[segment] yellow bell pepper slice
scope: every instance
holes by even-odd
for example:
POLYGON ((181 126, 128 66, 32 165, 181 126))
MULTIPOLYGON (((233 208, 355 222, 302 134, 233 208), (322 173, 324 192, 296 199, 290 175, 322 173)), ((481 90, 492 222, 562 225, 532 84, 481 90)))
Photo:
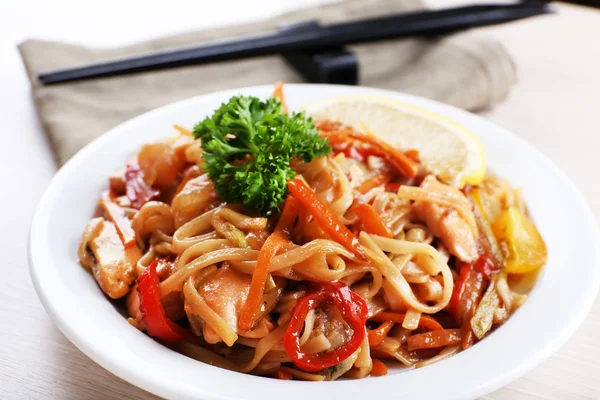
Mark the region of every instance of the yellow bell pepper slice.
POLYGON ((539 232, 533 223, 516 207, 512 206, 502 212, 498 219, 492 225, 492 230, 496 238, 505 257, 504 265, 506 272, 514 274, 523 274, 537 269, 546 263, 547 259, 547 248, 539 232))

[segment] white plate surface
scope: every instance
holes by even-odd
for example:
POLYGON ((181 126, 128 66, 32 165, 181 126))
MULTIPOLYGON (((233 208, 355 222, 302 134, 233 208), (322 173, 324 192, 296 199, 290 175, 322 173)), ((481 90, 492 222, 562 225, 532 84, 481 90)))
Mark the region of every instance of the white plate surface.
POLYGON ((325 85, 286 85, 286 100, 293 110, 317 100, 344 95, 379 95, 396 99, 428 109, 460 123, 480 137, 487 153, 488 167, 523 189, 528 207, 548 246, 549 258, 528 300, 506 323, 477 345, 449 359, 418 370, 392 371, 385 377, 319 383, 277 380, 235 373, 198 362, 172 351, 130 326, 103 294, 90 274, 78 264, 77 246, 82 230, 92 215, 99 195, 107 186, 107 177, 124 164, 128 156, 136 152, 143 143, 173 134, 173 123, 191 127, 232 96, 241 93, 265 98, 272 93, 272 86, 246 88, 205 95, 166 106, 133 119, 113 129, 84 148, 57 173, 38 205, 31 227, 29 252, 31 277, 40 300, 60 330, 82 351, 105 368, 133 384, 158 395, 171 398, 248 399, 280 398, 285 400, 328 398, 380 398, 391 395, 406 399, 472 398, 489 392, 515 379, 556 351, 578 327, 590 308, 600 283, 600 237, 595 220, 581 195, 570 181, 554 164, 519 137, 477 116, 437 102, 394 92, 367 88, 325 85))

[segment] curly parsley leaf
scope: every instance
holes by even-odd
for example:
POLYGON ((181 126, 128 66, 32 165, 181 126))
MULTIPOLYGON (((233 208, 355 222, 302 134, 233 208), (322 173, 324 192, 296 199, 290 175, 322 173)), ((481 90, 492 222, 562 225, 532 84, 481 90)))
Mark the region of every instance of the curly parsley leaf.
POLYGON ((303 113, 283 114, 280 102, 273 97, 263 101, 255 97, 235 96, 218 108, 211 117, 206 118, 194 127, 194 136, 202 141, 204 163, 203 167, 215 184, 215 189, 223 201, 240 202, 254 208, 262 214, 269 215, 273 210, 277 210, 287 195, 287 181, 295 176, 295 172, 290 166, 292 159, 297 158, 308 162, 314 158, 328 154, 331 150, 326 139, 320 137, 311 118, 307 118, 303 113))

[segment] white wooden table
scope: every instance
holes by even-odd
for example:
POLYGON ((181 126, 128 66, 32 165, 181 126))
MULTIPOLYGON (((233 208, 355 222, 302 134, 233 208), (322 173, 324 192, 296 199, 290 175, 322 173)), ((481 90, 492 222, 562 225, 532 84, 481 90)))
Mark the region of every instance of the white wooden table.
MULTIPOLYGON (((48 398, 65 399, 148 398, 152 396, 114 376, 97 365, 72 345, 54 326, 37 299, 29 278, 26 253, 28 228, 35 205, 56 170, 46 138, 39 125, 31 99, 28 84, 15 45, 22 40, 33 37, 74 41, 90 45, 116 45, 174 32, 267 17, 292 8, 325 0, 309 0, 294 2, 271 0, 244 2, 225 0, 207 2, 172 0, 159 6, 141 0, 133 1, 105 0, 101 2, 0 0, 0 170, 2 185, 0 191, 0 369, 0 399, 48 398)), ((597 178, 600 141, 600 10, 560 5, 557 14, 484 30, 502 41, 514 57, 519 70, 519 82, 506 102, 482 114, 493 121, 519 134, 556 162, 573 179, 592 207, 596 219, 600 221, 600 185, 597 178)), ((515 382, 485 397, 491 399, 600 399, 600 304, 598 300, 583 325, 564 347, 548 360, 515 382)), ((435 4, 446 4, 446 0, 436 0, 435 4)))

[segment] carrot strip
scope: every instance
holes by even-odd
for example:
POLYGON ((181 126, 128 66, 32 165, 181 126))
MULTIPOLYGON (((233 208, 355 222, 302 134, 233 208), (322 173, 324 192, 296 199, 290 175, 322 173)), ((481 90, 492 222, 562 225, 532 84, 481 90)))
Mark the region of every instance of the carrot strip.
POLYGON ((274 378, 282 380, 291 380, 293 379, 293 375, 289 372, 279 369, 277 370, 276 370, 274 374, 274 378))
POLYGON ((412 149, 405 151, 404 154, 411 159, 416 162, 419 162, 419 151, 415 149, 412 149))
POLYGON ((372 358, 372 362, 373 366, 372 365, 371 375, 374 376, 382 376, 387 375, 388 370, 386 364, 376 358, 372 358))
POLYGON ((436 348, 461 343, 462 339, 461 329, 446 329, 442 330, 436 330, 420 334, 412 335, 407 339, 408 349, 410 351, 421 349, 436 348))
POLYGON ((285 201, 283 208, 275 229, 275 233, 280 233, 283 237, 289 238, 293 229, 297 216, 298 218, 299 205, 298 201, 292 196, 288 196, 285 201))
MULTIPOLYGON (((399 324, 403 323, 405 317, 404 313, 381 312, 371 317, 370 320, 375 321, 383 322, 388 321, 392 321, 399 324)), ((430 331, 442 330, 444 329, 442 325, 437 322, 433 317, 423 314, 422 313, 419 323, 419 327, 423 327, 432 330, 430 331)))
POLYGON ((339 122, 328 120, 322 120, 320 121, 315 121, 315 127, 320 131, 324 133, 330 132, 337 131, 343 128, 343 125, 339 122))
POLYGON ((388 183, 391 178, 388 174, 382 173, 383 174, 378 174, 372 177, 361 184, 358 188, 358 192, 362 194, 366 193, 372 189, 380 186, 384 184, 388 183))
POLYGON ((392 238, 392 233, 379 216, 372 206, 368 204, 357 204, 353 206, 354 213, 356 213, 364 228, 368 233, 389 238, 392 238))
POLYGON ((374 329, 368 331, 368 342, 371 347, 375 347, 379 345, 387 335, 393 326, 395 322, 389 320, 384 322, 378 327, 374 329))
POLYGON ((413 178, 417 175, 419 164, 400 151, 371 134, 365 134, 352 130, 345 130, 330 133, 322 132, 322 136, 327 137, 331 145, 341 142, 346 142, 349 138, 370 145, 371 154, 380 157, 390 164, 403 175, 409 178, 413 178))
POLYGON ((286 103, 284 99, 283 91, 284 81, 280 81, 276 83, 274 91, 272 97, 277 98, 280 102, 282 106, 282 113, 286 115, 288 111, 286 103))
POLYGON ((125 248, 134 246, 136 242, 135 232, 132 228, 131 222, 127 217, 123 208, 112 201, 108 192, 104 192, 101 196, 100 203, 106 212, 109 218, 115 225, 118 234, 125 248))
POLYGON ((343 224, 339 220, 335 214, 324 204, 320 200, 312 189, 301 180, 296 177, 288 181, 288 188, 291 194, 311 215, 330 238, 341 244, 363 261, 368 261, 366 256, 356 237, 354 237, 351 231, 343 224))
POLYGON ((271 261, 278 251, 287 241, 280 234, 276 233, 269 236, 265 242, 259 253, 255 269, 253 273, 249 290, 245 305, 240 314, 238 323, 240 330, 249 331, 253 326, 255 317, 259 310, 263 297, 265 286, 269 271, 271 261))
POLYGON ((179 125, 176 124, 172 126, 182 135, 187 136, 193 136, 193 133, 189 130, 179 125))

